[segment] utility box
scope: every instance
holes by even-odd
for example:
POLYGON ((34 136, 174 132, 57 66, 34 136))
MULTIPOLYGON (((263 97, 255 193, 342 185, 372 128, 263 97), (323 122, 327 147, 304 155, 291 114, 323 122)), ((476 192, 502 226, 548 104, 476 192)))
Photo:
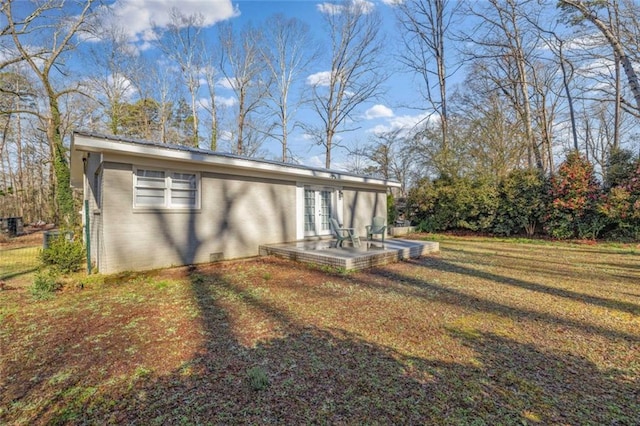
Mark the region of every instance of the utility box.
POLYGON ((24 230, 23 225, 22 217, 10 217, 3 220, 6 221, 7 232, 9 237, 15 237, 22 234, 24 230))
POLYGON ((63 231, 56 230, 52 231, 45 231, 43 234, 43 249, 48 249, 52 241, 64 235, 65 239, 70 242, 73 240, 73 231, 63 231))

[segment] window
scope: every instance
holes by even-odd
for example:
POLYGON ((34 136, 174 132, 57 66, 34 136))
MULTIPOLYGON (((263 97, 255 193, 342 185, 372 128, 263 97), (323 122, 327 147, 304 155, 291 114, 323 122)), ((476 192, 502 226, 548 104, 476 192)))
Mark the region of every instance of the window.
POLYGON ((139 208, 151 207, 156 208, 181 209, 190 209, 199 208, 199 198, 198 194, 199 188, 199 175, 196 173, 176 172, 163 170, 134 169, 134 207, 139 208))

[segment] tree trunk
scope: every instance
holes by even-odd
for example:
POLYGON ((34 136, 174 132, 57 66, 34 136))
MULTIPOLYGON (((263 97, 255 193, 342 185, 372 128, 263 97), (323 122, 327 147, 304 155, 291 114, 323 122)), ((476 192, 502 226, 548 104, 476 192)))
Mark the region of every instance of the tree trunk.
POLYGON ((331 164, 331 154, 332 144, 333 132, 331 129, 327 128, 326 137, 326 153, 325 166, 328 170, 329 169, 331 164))
POLYGON ((627 77, 632 92, 636 102, 636 108, 640 111, 640 83, 631 61, 627 55, 620 41, 609 27, 591 11, 588 8, 582 0, 560 0, 561 3, 576 9, 588 20, 593 23, 596 27, 604 36, 610 44, 621 63, 627 77))
POLYGON ((47 132, 52 154, 55 187, 53 191, 54 203, 57 214, 56 221, 65 227, 70 228, 77 224, 72 191, 70 184, 70 170, 61 132, 62 120, 57 99, 52 89, 48 88, 49 103, 51 116, 48 121, 47 132))

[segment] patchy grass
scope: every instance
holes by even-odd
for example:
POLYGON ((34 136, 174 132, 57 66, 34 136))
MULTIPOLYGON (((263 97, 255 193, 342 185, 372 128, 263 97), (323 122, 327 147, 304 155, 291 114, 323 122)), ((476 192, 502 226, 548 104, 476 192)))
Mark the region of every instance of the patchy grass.
POLYGON ((18 247, 20 248, 0 249, 0 280, 8 279, 33 272, 38 268, 40 248, 38 247, 18 247))
POLYGON ((637 246, 621 247, 441 237, 441 254, 361 272, 341 273, 273 258, 214 264, 192 270, 181 268, 142 274, 124 274, 85 280, 84 289, 65 290, 49 301, 34 301, 20 281, 9 281, 13 290, 0 292, 0 423, 17 424, 106 423, 174 424, 179 423, 305 423, 550 424, 637 424, 640 419, 640 255, 637 246))

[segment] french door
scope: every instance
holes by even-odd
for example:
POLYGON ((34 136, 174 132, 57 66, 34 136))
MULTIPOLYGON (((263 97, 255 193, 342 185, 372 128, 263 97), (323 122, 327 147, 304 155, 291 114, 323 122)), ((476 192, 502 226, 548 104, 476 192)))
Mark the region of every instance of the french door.
POLYGON ((330 218, 332 217, 332 191, 328 190, 321 190, 305 188, 304 193, 304 232, 305 236, 318 236, 331 234, 330 218))

